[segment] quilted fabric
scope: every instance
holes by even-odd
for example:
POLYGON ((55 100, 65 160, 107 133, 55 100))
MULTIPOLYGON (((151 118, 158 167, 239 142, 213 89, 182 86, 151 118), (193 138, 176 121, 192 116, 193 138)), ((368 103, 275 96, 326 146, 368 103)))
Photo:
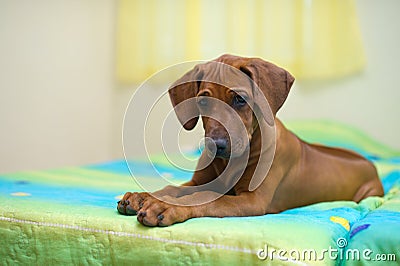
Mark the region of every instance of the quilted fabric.
MULTIPOLYGON (((0 261, 4 264, 124 264, 141 263, 170 265, 205 264, 281 264, 360 265, 384 260, 396 266, 400 260, 400 163, 400 152, 386 147, 367 137, 364 133, 338 123, 323 121, 288 123, 289 128, 305 140, 353 149, 372 160, 377 167, 385 189, 385 196, 365 199, 359 204, 349 201, 320 203, 275 214, 255 217, 197 218, 165 228, 148 228, 139 224, 135 218, 119 215, 116 210, 116 202, 126 190, 140 191, 140 187, 134 182, 124 160, 114 161, 96 165, 40 171, 14 173, 0 176, 0 261)), ((190 178, 190 174, 175 170, 163 157, 153 156, 154 168, 179 183, 190 178)), ((151 176, 153 166, 138 160, 131 163, 143 177, 155 180, 159 177, 151 176)), ((195 151, 191 156, 199 156, 195 151)))

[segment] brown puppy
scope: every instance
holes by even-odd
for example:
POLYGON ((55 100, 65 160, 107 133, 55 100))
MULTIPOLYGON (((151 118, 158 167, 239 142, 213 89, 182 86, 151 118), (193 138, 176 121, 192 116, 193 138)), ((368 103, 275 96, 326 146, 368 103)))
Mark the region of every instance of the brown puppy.
POLYGON ((263 95, 258 92, 249 81, 233 78, 236 74, 228 75, 231 83, 231 87, 208 81, 224 75, 214 64, 201 64, 190 71, 169 90, 171 100, 176 109, 178 118, 186 129, 193 129, 201 114, 206 138, 206 148, 199 160, 198 167, 191 180, 180 187, 168 187, 151 195, 147 193, 126 193, 116 209, 123 215, 138 215, 138 222, 148 226, 166 226, 195 217, 253 216, 280 212, 284 210, 319 202, 341 200, 351 200, 358 202, 369 196, 383 196, 383 189, 375 168, 368 160, 351 151, 306 143, 285 128, 275 115, 284 102, 294 81, 293 77, 285 70, 258 58, 245 58, 229 55, 224 55, 213 61, 229 65, 247 75, 260 89, 263 95), (227 103, 235 112, 235 116, 224 109, 214 111, 210 98, 227 103), (195 189, 218 179, 222 172, 226 177, 211 189, 195 189), (246 133, 237 133, 240 129, 232 116, 239 117, 246 133), (269 165, 261 159, 272 151, 276 151, 269 165), (196 103, 179 108, 179 104, 190 98, 196 99, 196 103), (218 119, 214 119, 211 115, 203 115, 208 113, 218 113, 218 119), (241 83, 240 89, 232 89, 236 82, 241 83), (256 119, 256 114, 263 116, 262 121, 256 119), (245 162, 245 167, 238 166, 241 162, 245 162), (228 167, 229 161, 233 162, 233 166, 228 167), (269 102, 269 107, 265 105, 265 99, 269 102), (225 194, 225 188, 232 188, 225 194), (195 204, 203 200, 204 204, 195 204), (261 169, 257 168, 260 161, 261 169), (270 130, 275 125, 274 131, 270 130))

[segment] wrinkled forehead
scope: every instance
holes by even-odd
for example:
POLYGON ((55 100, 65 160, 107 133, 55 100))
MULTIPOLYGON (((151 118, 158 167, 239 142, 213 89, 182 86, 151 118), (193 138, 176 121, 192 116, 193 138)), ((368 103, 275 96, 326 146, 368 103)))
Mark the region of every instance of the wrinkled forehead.
POLYGON ((201 80, 206 84, 214 84, 214 86, 231 90, 236 91, 247 91, 250 95, 253 81, 244 73, 238 69, 229 65, 213 61, 200 65, 201 75, 201 80), (221 86, 215 86, 219 84, 221 86))

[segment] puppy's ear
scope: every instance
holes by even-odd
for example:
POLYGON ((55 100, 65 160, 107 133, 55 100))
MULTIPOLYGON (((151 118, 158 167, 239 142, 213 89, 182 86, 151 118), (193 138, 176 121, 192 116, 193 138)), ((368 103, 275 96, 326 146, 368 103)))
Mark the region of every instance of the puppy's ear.
POLYGON ((257 58, 250 58, 244 66, 240 66, 240 70, 247 74, 258 86, 259 90, 253 87, 254 102, 261 112, 265 120, 269 125, 273 125, 274 121, 274 117, 283 104, 287 97, 291 87, 295 79, 289 72, 273 64, 257 58), (266 103, 263 96, 259 94, 261 90, 268 102, 266 103), (268 103, 271 111, 269 111, 268 103), (271 118, 271 112, 273 116, 271 118))
POLYGON ((169 89, 169 95, 176 114, 178 119, 183 126, 186 130, 190 130, 194 128, 199 118, 199 111, 197 107, 193 102, 182 103, 186 100, 193 98, 197 95, 201 81, 202 75, 199 66, 196 66, 175 82, 172 85, 169 89), (190 118, 189 120, 186 118, 190 118))

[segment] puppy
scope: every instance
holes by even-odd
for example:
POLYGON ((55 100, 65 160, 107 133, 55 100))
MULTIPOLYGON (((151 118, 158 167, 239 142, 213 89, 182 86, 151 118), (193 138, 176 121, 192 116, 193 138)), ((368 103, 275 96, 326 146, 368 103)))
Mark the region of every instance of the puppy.
POLYGON ((205 147, 191 180, 180 187, 168 186, 164 189, 151 194, 127 192, 118 204, 118 212, 125 215, 136 215, 139 222, 147 226, 167 226, 196 217, 254 216, 280 212, 288 209, 320 202, 342 200, 351 200, 357 202, 369 196, 383 196, 383 189, 374 165, 360 155, 348 150, 306 143, 291 132, 276 118, 276 114, 284 102, 294 81, 293 76, 282 68, 258 58, 246 58, 230 55, 224 55, 208 63, 198 65, 171 86, 169 93, 178 118, 186 130, 193 129, 201 116, 205 133, 205 147))

